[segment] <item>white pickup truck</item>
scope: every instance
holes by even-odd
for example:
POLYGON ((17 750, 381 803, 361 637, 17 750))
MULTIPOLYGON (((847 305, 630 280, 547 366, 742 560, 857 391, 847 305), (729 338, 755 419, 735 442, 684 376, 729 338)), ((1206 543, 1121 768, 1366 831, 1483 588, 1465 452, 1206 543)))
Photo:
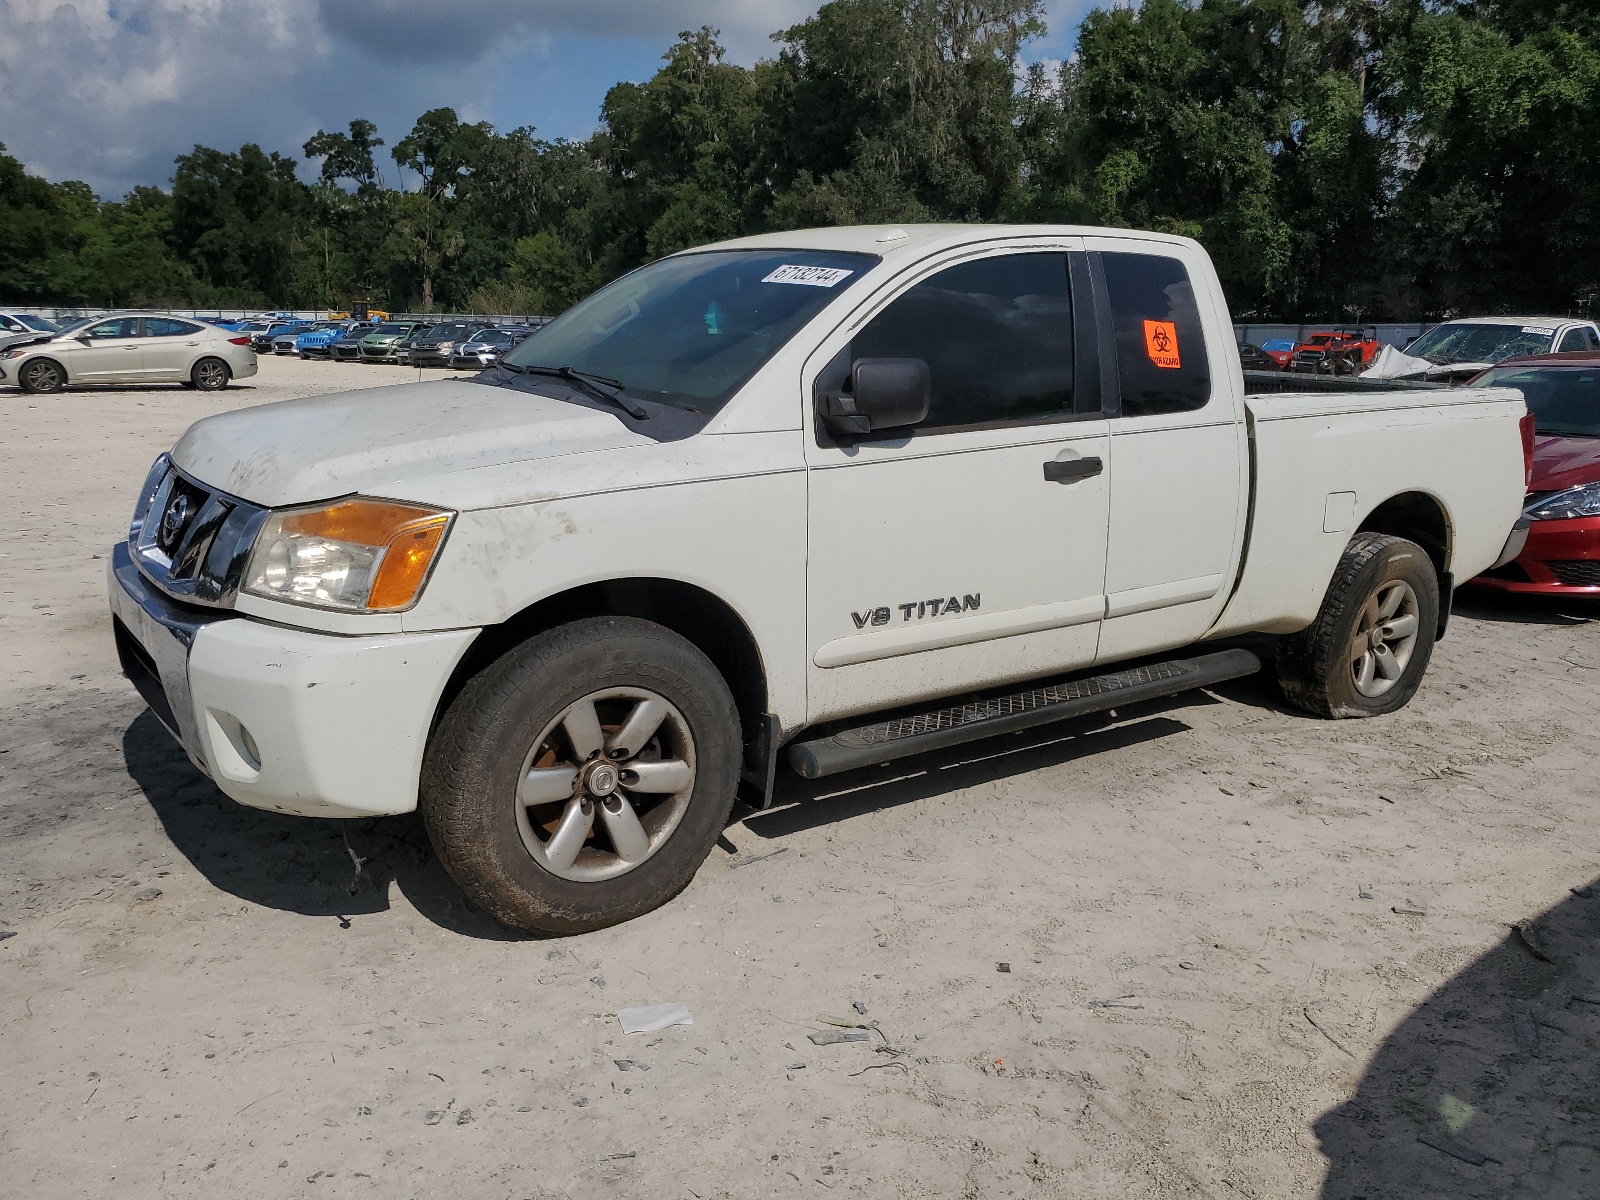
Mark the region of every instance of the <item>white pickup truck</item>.
POLYGON ((1193 240, 1082 227, 936 226, 810 230, 746 238, 667 257, 625 276, 574 307, 480 375, 283 402, 201 419, 153 467, 110 569, 111 606, 123 668, 196 765, 236 802, 288 813, 342 818, 421 810, 441 860, 474 900, 510 926, 558 932, 587 930, 647 912, 684 888, 724 827, 741 781, 760 804, 781 758, 808 778, 1221 681, 1261 668, 1254 654, 1204 643, 1252 631, 1278 635, 1275 668, 1289 701, 1325 718, 1386 714, 1413 696, 1446 619, 1452 585, 1516 554, 1530 431, 1516 390, 1351 387, 1249 397, 1213 265, 1193 240))

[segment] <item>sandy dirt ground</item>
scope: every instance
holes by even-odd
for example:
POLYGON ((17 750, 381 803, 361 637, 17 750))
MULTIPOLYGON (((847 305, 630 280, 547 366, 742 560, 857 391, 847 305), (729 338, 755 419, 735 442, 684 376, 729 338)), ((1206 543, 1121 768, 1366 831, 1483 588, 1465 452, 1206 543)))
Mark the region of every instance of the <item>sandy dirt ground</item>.
POLYGON ((777 807, 741 817, 683 896, 645 919, 593 935, 551 941, 513 936, 470 909, 437 865, 414 816, 339 825, 238 808, 193 770, 117 672, 106 612, 104 565, 151 459, 196 418, 220 408, 411 377, 400 369, 267 360, 256 378, 215 398, 167 387, 38 398, 0 390, 0 490, 10 514, 0 535, 0 923, 0 1124, 0 1193, 48 1200, 102 1197, 747 1197, 758 1196, 1180 1198, 1592 1197, 1600 1193, 1600 971, 1596 968, 1600 608, 1464 601, 1416 702, 1389 719, 1329 724, 1285 711, 1257 680, 811 785, 787 778, 777 807), (694 1025, 624 1037, 616 1011, 662 1000, 688 1004, 694 1025), (865 1042, 813 1045, 821 1014, 873 1023, 865 1042), (366 864, 356 885, 344 836, 366 864))

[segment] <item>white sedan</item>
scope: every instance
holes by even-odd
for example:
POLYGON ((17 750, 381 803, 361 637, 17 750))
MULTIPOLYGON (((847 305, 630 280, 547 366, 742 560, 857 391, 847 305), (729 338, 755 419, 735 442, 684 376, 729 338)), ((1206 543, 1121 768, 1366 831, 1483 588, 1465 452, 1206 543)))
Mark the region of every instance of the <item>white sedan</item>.
POLYGON ((30 393, 54 393, 70 386, 145 383, 177 383, 206 391, 223 389, 231 380, 255 375, 258 366, 248 336, 201 322, 155 313, 129 312, 80 320, 46 338, 0 351, 0 385, 13 383, 30 393))

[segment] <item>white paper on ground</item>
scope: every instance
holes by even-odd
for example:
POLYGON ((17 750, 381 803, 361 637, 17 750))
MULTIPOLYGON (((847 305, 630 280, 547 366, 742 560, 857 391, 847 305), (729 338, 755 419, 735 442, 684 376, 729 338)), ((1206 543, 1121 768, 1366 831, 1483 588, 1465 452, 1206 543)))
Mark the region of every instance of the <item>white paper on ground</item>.
POLYGON ((652 1032, 676 1025, 693 1025, 691 1012, 684 1004, 672 1002, 624 1009, 619 1011, 618 1016, 624 1033, 652 1032))

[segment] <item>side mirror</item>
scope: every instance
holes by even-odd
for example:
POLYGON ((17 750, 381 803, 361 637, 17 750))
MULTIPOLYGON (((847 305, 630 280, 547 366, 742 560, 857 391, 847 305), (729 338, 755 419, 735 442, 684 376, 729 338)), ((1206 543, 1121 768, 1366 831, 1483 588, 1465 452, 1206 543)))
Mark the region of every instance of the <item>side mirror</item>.
POLYGON ((91 345, 93 340, 91 336, 87 333, 82 333, 75 336, 75 340, 86 346, 91 345))
POLYGON ((830 392, 824 395, 821 416, 826 426, 833 432, 844 435, 855 435, 918 424, 927 417, 931 399, 931 373, 925 360, 909 358, 864 358, 855 360, 851 372, 851 390, 847 392, 830 392))

